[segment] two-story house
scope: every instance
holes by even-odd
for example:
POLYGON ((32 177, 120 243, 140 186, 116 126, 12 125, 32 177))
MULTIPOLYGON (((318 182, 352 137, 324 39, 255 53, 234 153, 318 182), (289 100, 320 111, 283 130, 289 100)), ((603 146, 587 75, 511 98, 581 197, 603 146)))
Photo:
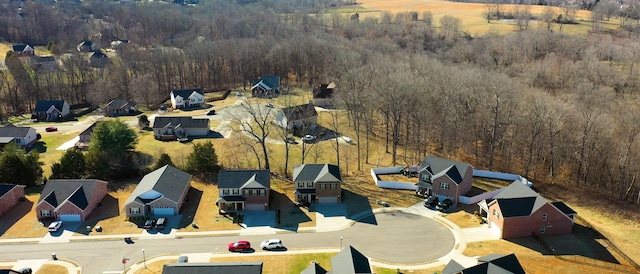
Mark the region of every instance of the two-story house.
POLYGON ((416 185, 416 193, 421 196, 436 196, 441 200, 450 199, 456 206, 460 195, 464 195, 472 188, 473 168, 470 164, 437 157, 426 156, 418 171, 419 181, 416 185))
POLYGON ((195 89, 173 90, 170 94, 172 107, 175 109, 186 109, 191 108, 204 107, 205 102, 204 99, 204 91, 200 88, 195 89))
POLYGON ((293 173, 294 189, 294 195, 297 202, 303 203, 341 203, 341 186, 342 182, 339 167, 331 164, 304 164, 294 167, 293 173))
POLYGON ((270 193, 270 175, 269 170, 221 170, 218 175, 218 181, 219 197, 215 204, 219 207, 220 213, 249 210, 256 210, 261 211, 268 210, 269 197, 270 193))

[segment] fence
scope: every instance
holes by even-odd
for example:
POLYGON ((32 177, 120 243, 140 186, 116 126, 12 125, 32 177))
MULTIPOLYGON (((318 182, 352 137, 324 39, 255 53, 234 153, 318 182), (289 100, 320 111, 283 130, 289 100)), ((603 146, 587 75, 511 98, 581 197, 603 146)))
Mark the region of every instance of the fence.
POLYGON ((603 269, 619 271, 622 273, 631 273, 638 272, 638 270, 631 266, 623 265, 595 259, 582 256, 578 255, 556 255, 556 257, 562 260, 575 263, 584 265, 588 265, 601 268, 603 269))
MULTIPOLYGON (((390 181, 384 181, 379 179, 378 175, 389 174, 396 174, 401 172, 399 171, 405 167, 401 166, 397 166, 393 167, 371 168, 371 175, 374 181, 378 187, 382 188, 391 189, 412 190, 416 191, 416 186, 413 184, 400 182, 390 181)), ((408 168, 410 172, 417 172, 418 168, 417 166, 412 166, 408 168)))
POLYGON ((497 172, 485 170, 474 170, 473 172, 473 176, 476 177, 481 177, 497 179, 512 181, 518 180, 529 187, 532 187, 532 183, 530 182, 525 178, 517 174, 513 174, 497 172))
POLYGON ((498 189, 493 191, 482 193, 472 197, 462 196, 459 197, 459 202, 465 204, 474 204, 479 202, 483 200, 490 199, 494 197, 502 191, 502 189, 498 189))
POLYGON ((603 236, 601 240, 605 242, 605 243, 608 247, 609 248, 613 250, 619 255, 625 259, 625 260, 631 264, 635 271, 640 271, 640 265, 634 261, 634 260, 629 257, 612 242, 608 239, 607 235, 603 233, 596 228, 594 227, 587 221, 583 218, 578 215, 575 215, 576 222, 579 222, 585 226, 595 231, 601 235, 603 236))

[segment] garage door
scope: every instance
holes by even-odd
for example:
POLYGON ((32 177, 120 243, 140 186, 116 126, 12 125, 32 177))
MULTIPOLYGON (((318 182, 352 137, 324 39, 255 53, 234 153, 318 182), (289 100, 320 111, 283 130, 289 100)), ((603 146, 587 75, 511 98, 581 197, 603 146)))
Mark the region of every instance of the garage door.
POLYGON ((81 216, 80 214, 61 214, 60 216, 59 214, 59 219, 64 222, 78 222, 82 221, 81 216))
POLYGON ((264 204, 245 204, 245 210, 263 211, 265 210, 265 208, 264 204))
POLYGON ((175 215, 175 211, 174 208, 153 208, 153 214, 156 215, 175 215))
POLYGON ((318 197, 318 203, 323 203, 321 204, 328 203, 338 203, 338 198, 336 197, 318 197))
POLYGON ((502 232, 498 225, 497 224, 492 222, 489 220, 490 229, 492 234, 497 237, 500 238, 501 238, 502 232))

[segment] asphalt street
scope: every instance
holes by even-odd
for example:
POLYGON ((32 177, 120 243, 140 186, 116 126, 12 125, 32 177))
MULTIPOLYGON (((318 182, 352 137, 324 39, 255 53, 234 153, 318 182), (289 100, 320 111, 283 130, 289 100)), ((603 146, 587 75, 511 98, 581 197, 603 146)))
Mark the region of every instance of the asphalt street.
MULTIPOLYGON (((455 239, 449 229, 435 220, 412 214, 399 212, 382 213, 369 217, 342 231, 317 233, 289 233, 273 235, 241 236, 226 236, 167 239, 141 239, 132 244, 127 244, 123 240, 95 241, 75 241, 68 243, 44 244, 23 244, 3 245, 0 249, 0 257, 4 260, 47 259, 51 257, 51 253, 56 253, 59 259, 70 259, 80 264, 84 273, 102 273, 106 271, 123 270, 122 258, 129 259, 128 264, 142 261, 155 256, 205 252, 216 253, 227 253, 226 244, 241 239, 250 241, 257 249, 249 254, 274 251, 262 251, 259 247, 260 242, 270 238, 280 238, 289 250, 336 248, 343 246, 352 245, 365 255, 380 262, 403 264, 414 264, 432 261, 445 255, 454 248, 455 239)), ((249 255, 244 253, 238 253, 238 257, 249 255)))

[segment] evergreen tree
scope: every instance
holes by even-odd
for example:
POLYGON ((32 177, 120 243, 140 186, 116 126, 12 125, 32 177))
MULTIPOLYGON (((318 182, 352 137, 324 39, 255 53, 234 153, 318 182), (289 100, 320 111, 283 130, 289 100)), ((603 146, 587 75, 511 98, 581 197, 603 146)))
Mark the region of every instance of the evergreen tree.
POLYGON ((166 165, 168 165, 175 166, 172 161, 169 155, 165 153, 163 153, 157 161, 154 166, 153 169, 154 170, 158 169, 166 165))
POLYGON ((42 179, 43 170, 39 161, 39 154, 36 150, 26 153, 25 149, 13 142, 11 142, 5 146, 0 156, 0 183, 9 183, 30 186, 34 186, 40 183, 42 179))
POLYGON ((186 171, 190 173, 194 176, 199 178, 205 181, 211 181, 214 175, 216 175, 220 167, 218 164, 217 156, 214 148, 212 143, 208 141, 202 144, 193 143, 193 149, 192 153, 187 156, 187 162, 185 168, 186 171))
POLYGON ((138 168, 133 163, 131 155, 137 141, 137 136, 135 131, 127 126, 123 121, 117 119, 98 122, 93 131, 91 137, 91 144, 88 152, 85 158, 88 176, 104 180, 122 177, 135 172, 138 168))
POLYGON ((70 149, 65 152, 65 154, 61 157, 60 162, 53 163, 52 168, 52 172, 51 179, 77 179, 84 178, 86 167, 85 156, 81 151, 74 149, 70 149))

